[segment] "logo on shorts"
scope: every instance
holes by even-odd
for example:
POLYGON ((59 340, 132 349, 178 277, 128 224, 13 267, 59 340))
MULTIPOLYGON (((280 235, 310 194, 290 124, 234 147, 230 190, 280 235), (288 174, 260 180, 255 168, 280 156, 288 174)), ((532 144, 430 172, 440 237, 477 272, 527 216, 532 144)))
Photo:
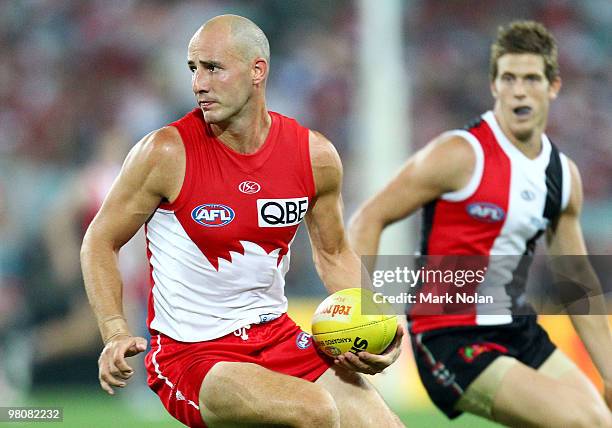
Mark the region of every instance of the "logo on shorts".
POLYGON ((505 218, 505 212, 502 208, 495 204, 486 202, 474 202, 476 203, 469 204, 466 209, 469 215, 475 219, 484 222, 491 223, 495 223, 501 221, 505 218))
POLYGON ((306 349, 311 346, 312 342, 312 337, 311 335, 307 333, 302 331, 297 335, 296 342, 296 346, 300 349, 306 349))
POLYGON ((252 181, 244 181, 239 184, 238 188, 240 192, 247 194, 254 194, 260 191, 261 190, 261 186, 256 182, 252 181))
POLYGON ((432 366, 431 372, 433 376, 436 380, 436 382, 446 387, 453 385, 455 382, 456 377, 455 374, 450 372, 442 363, 438 362, 433 368, 432 366))
POLYGON ((264 314, 260 314, 259 316, 260 320, 260 323, 265 323, 276 319, 279 318, 279 315, 274 313, 268 313, 264 314))
POLYGON ((202 225, 208 227, 221 227, 230 223, 235 217, 234 211, 230 206, 219 204, 202 204, 193 209, 191 215, 193 220, 202 225))
POLYGON ((487 352, 496 351, 504 354, 508 352, 507 348, 501 345, 495 343, 487 342, 482 343, 477 343, 470 345, 465 346, 459 349, 459 354, 467 363, 471 363, 480 355, 487 352))

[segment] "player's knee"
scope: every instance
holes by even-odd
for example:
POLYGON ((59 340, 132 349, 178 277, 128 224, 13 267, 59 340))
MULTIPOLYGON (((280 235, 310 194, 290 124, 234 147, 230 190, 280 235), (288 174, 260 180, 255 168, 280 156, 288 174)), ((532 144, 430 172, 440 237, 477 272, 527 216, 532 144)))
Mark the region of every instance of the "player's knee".
POLYGON ((584 428, 612 428, 612 417, 609 410, 599 403, 595 402, 583 402, 577 406, 571 413, 567 426, 569 427, 584 428))
POLYGON ((311 388, 305 393, 301 402, 301 408, 297 418, 295 426, 302 427, 340 427, 340 415, 335 401, 329 392, 323 388, 313 384, 311 388))
POLYGON ((591 427, 612 428, 612 416, 609 410, 606 406, 601 403, 591 402, 587 409, 584 423, 583 427, 591 427))

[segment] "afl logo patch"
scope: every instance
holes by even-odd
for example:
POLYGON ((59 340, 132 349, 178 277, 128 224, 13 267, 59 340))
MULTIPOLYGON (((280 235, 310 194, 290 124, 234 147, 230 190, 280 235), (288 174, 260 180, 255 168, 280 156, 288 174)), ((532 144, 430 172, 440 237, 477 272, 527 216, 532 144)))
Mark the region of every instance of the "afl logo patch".
POLYGON ((302 331, 297 335, 296 342, 296 346, 300 349, 306 349, 311 346, 312 342, 312 337, 311 335, 307 333, 302 331))
POLYGON ((239 184, 238 188, 242 193, 249 194, 254 194, 260 191, 261 190, 261 186, 256 182, 252 181, 244 181, 239 184))
POLYGON ((495 223, 501 221, 505 218, 505 212, 502 208, 497 205, 492 203, 482 202, 477 202, 468 205, 466 209, 469 215, 475 219, 484 222, 491 223, 495 223))
POLYGON ((233 209, 228 206, 220 204, 204 204, 198 206, 192 210, 191 216, 194 221, 206 227, 222 227, 232 222, 235 217, 233 209))

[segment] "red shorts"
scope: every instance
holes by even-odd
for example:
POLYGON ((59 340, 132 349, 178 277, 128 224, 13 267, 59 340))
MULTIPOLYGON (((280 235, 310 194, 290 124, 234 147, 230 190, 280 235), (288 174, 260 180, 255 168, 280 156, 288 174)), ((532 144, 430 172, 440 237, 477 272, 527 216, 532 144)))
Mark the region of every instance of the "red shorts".
POLYGON ((285 313, 278 319, 262 324, 258 324, 210 341, 190 343, 176 341, 161 333, 152 335, 151 349, 144 359, 148 375, 148 385, 160 398, 164 406, 172 416, 190 427, 204 427, 199 407, 199 392, 204 377, 215 364, 221 361, 254 363, 271 370, 314 382, 332 365, 331 361, 317 352, 310 335, 302 331, 285 313))

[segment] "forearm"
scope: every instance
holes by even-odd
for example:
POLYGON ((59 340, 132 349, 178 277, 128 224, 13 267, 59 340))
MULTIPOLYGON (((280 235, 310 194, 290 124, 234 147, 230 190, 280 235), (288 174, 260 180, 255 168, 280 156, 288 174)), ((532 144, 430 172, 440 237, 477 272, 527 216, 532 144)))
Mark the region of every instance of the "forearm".
POLYGON ((606 315, 571 315, 570 317, 575 329, 580 337, 604 381, 608 382, 612 382, 612 346, 612 335, 608 319, 606 315))
POLYGON ((314 263, 318 273, 326 289, 331 293, 348 288, 356 288, 361 286, 361 280, 363 267, 357 255, 346 245, 336 253, 314 252, 314 263))
POLYGON ((369 219, 366 212, 362 210, 354 217, 350 223, 348 232, 351 245, 354 250, 359 256, 369 256, 362 260, 368 271, 372 272, 375 266, 376 258, 378 252, 380 239, 384 226, 381 222, 369 219))
POLYGON ((81 262, 85 286, 89 302, 97 319, 99 329, 104 343, 115 337, 122 335, 131 335, 124 315, 122 301, 122 283, 117 260, 118 250, 102 239, 97 239, 90 229, 86 235, 81 250, 81 262))
MULTIPOLYGON (((562 287, 571 284, 577 289, 581 289, 582 293, 576 302, 570 301, 565 302, 567 311, 576 330, 602 377, 608 381, 612 381, 612 335, 607 317, 606 303, 600 282, 586 255, 573 255, 571 256, 552 257, 550 263, 554 273, 556 282, 562 287), (586 304, 589 309, 588 313, 582 316, 581 307, 586 304)), ((572 248, 566 249, 564 253, 573 253, 585 252, 584 248, 579 248, 580 252, 572 248)))

